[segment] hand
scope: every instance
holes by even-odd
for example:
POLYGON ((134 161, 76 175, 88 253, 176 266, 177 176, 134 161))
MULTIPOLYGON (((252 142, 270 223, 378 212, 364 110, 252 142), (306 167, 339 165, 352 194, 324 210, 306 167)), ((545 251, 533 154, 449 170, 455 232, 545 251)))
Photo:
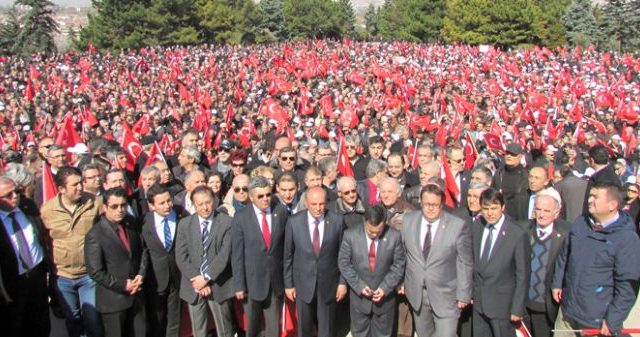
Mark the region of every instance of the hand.
POLYGON ((606 321, 607 320, 603 320, 603 323, 600 331, 600 335, 605 336, 613 336, 613 334, 610 330, 606 321))
POLYGON ((211 288, 208 286, 206 286, 204 287, 198 291, 198 294, 203 297, 209 297, 212 293, 211 288))
POLYGON ((136 290, 137 292, 138 285, 133 281, 135 280, 127 279, 126 284, 125 291, 131 295, 135 294, 136 290))
POLYGON ((399 295, 405 295, 405 290, 404 285, 399 285, 401 286, 398 286, 396 290, 399 295))
POLYGON ((461 310, 465 308, 470 304, 462 301, 457 301, 457 305, 458 309, 459 309, 461 310))
POLYGON ((337 289, 336 296, 336 301, 339 302, 345 297, 347 293, 347 289, 346 285, 339 285, 337 289))
POLYGON ((361 291, 361 295, 365 297, 371 297, 373 295, 373 291, 367 286, 361 291))
POLYGON ((242 291, 238 291, 240 292, 236 292, 235 295, 236 299, 240 301, 243 301, 245 297, 245 293, 242 291))
POLYGON ((563 293, 562 289, 552 289, 552 296, 555 301, 559 303, 561 302, 562 298, 562 293, 563 293))
POLYGON ((295 301, 296 297, 296 292, 295 288, 287 288, 289 289, 285 289, 285 294, 287 298, 291 301, 295 301))
POLYGON ((203 276, 199 275, 189 280, 193 283, 192 284, 193 289, 197 292, 202 289, 208 285, 208 282, 203 276))
POLYGON ((133 281, 138 287, 140 291, 143 283, 144 277, 141 275, 136 275, 133 280, 133 281))
POLYGON ((512 314, 510 318, 511 321, 515 323, 517 323, 521 321, 523 317, 515 315, 512 314))
POLYGON ((383 298, 385 295, 385 291, 380 288, 378 288, 373 294, 372 302, 380 302, 383 298))

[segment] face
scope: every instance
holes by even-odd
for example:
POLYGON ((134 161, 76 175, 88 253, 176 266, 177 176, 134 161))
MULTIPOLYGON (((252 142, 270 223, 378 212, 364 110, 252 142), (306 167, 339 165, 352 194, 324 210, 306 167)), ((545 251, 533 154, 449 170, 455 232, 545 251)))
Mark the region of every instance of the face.
POLYGON ((452 172, 459 172, 463 170, 464 168, 464 154, 462 150, 454 150, 448 159, 450 167, 452 172))
POLYGON ((479 213, 481 210, 480 200, 480 196, 484 190, 482 189, 469 189, 468 192, 467 196, 468 208, 471 212, 479 213))
POLYGON ((388 159, 388 170, 389 176, 396 178, 400 178, 402 175, 404 171, 404 166, 402 162, 402 159, 398 156, 390 156, 388 159))
POLYGON ((325 212, 326 204, 326 193, 321 189, 317 188, 313 188, 307 192, 306 197, 307 208, 309 212, 313 217, 318 218, 322 216, 325 212))
POLYGON ((188 166, 192 165, 194 161, 191 157, 187 155, 187 150, 184 150, 183 148, 179 154, 178 159, 180 166, 188 166))
POLYGON ((126 211, 127 205, 126 199, 123 197, 111 196, 107 201, 102 207, 105 217, 110 221, 114 223, 118 224, 122 222, 126 215, 126 211))
POLYGON ((158 182, 158 178, 155 173, 154 174, 153 172, 146 175, 141 175, 141 184, 144 190, 147 190, 152 186, 158 182))
POLYGON ((601 189, 591 188, 588 199, 588 209, 590 214, 597 220, 602 219, 606 217, 617 209, 616 202, 609 200, 606 189, 601 189))
POLYGON ((106 190, 117 187, 126 188, 126 182, 123 173, 119 171, 115 172, 112 172, 107 175, 104 184, 104 189, 106 190))
POLYGON ((249 180, 247 179, 236 179, 232 187, 233 193, 235 200, 242 203, 246 202, 249 198, 248 192, 248 188, 249 180))
POLYGON ((497 203, 482 203, 481 206, 481 214, 488 224, 495 224, 499 221, 503 214, 504 210, 504 206, 497 203))
POLYGON ((153 165, 160 170, 160 183, 163 184, 169 183, 171 179, 171 171, 168 166, 166 162, 162 161, 156 161, 153 165))
POLYGON ((529 189, 533 192, 537 192, 545 188, 548 182, 547 177, 547 173, 545 169, 539 167, 535 167, 530 170, 529 175, 529 189))
POLYGON ((316 162, 318 162, 322 159, 330 156, 333 154, 331 149, 323 148, 321 148, 317 150, 316 157, 316 162))
POLYGON ((537 196, 535 202, 535 217, 538 225, 544 228, 548 226, 552 223, 558 218, 560 211, 555 202, 553 198, 548 196, 537 196))
POLYGON ((66 157, 64 149, 57 149, 59 150, 55 150, 49 151, 48 156, 48 161, 53 168, 57 169, 62 167, 65 165, 66 157))
POLYGON ((379 190, 380 196, 380 201, 387 207, 391 207, 396 203, 400 196, 400 189, 398 184, 394 182, 386 181, 379 187, 380 191, 379 190))
POLYGON ((152 211, 156 212, 159 216, 164 217, 168 216, 171 211, 173 204, 171 196, 169 192, 166 192, 155 196, 152 203, 149 203, 149 207, 152 211))
POLYGON ((353 182, 349 181, 349 182, 342 184, 344 185, 339 186, 338 192, 338 196, 343 199, 345 203, 349 205, 355 205, 357 200, 357 193, 356 184, 353 182))
POLYGON ((39 142, 38 147, 38 152, 42 158, 46 158, 49 149, 54 143, 53 139, 49 138, 44 138, 39 142))
POLYGON ((418 148, 418 162, 420 166, 422 166, 429 162, 433 160, 434 158, 432 151, 430 148, 418 148))
POLYGON ((252 202, 258 209, 263 210, 269 208, 272 199, 272 189, 269 185, 269 187, 260 188, 256 188, 250 192, 249 196, 252 202))
POLYGON ((101 176, 99 170, 95 169, 88 169, 83 172, 83 182, 84 188, 92 190, 97 190, 100 188, 101 184, 101 176))
POLYGON ((375 159, 380 159, 382 156, 384 149, 384 147, 382 143, 372 143, 368 148, 370 156, 375 159))
POLYGON ((12 210, 19 206, 20 198, 20 192, 15 183, 11 182, 0 182, 0 209, 7 211, 12 210))
POLYGON ((347 156, 350 158, 354 158, 357 154, 357 144, 349 143, 345 143, 345 147, 347 152, 347 156))
POLYGON ((471 173, 470 182, 473 183, 479 183, 479 182, 483 183, 487 183, 491 180, 486 176, 486 174, 480 171, 475 171, 471 173))
POLYGON ((276 187, 276 188, 278 195, 283 202, 288 204, 293 203, 297 189, 296 183, 288 181, 284 181, 279 183, 276 187))
POLYGON ((243 160, 233 160, 231 163, 231 169, 233 173, 234 176, 236 176, 244 173, 245 169, 245 161, 243 160))
POLYGON ((440 218, 442 212, 443 206, 442 201, 440 196, 436 194, 426 192, 422 194, 421 201, 421 206, 423 214, 426 219, 431 222, 435 221, 440 218))
POLYGON ((515 155, 510 153, 506 153, 505 156, 505 165, 509 166, 510 167, 514 167, 520 164, 521 156, 522 155, 515 155))
POLYGON ((194 190, 196 187, 200 186, 204 186, 206 183, 204 174, 201 172, 197 172, 193 174, 192 174, 189 179, 185 181, 185 189, 190 192, 194 190))
POLYGON ((322 185, 322 176, 320 175, 316 175, 312 173, 307 173, 305 176, 305 183, 308 188, 313 187, 318 187, 322 185))
POLYGON ((627 187, 626 192, 627 196, 627 200, 632 201, 638 198, 639 192, 639 190, 638 185, 631 185, 627 187))
POLYGON ((119 166, 123 168, 127 166, 127 159, 126 155, 122 153, 117 155, 116 158, 117 161, 119 166))
POLYGON ((385 222, 383 222, 379 224, 371 224, 370 222, 366 221, 365 222, 365 231, 370 239, 374 240, 375 239, 381 235, 385 227, 383 224, 385 222))
POLYGON ((192 148, 196 148, 197 146, 198 137, 194 134, 190 133, 184 136, 181 143, 183 149, 184 148, 190 147, 192 148))
POLYGON ((210 217, 213 212, 214 208, 214 201, 212 197, 207 193, 198 193, 193 196, 193 204, 196 210, 196 212, 201 218, 206 219, 210 217))
POLYGON ((215 193, 216 193, 220 192, 222 184, 222 183, 219 176, 215 175, 214 175, 210 177, 207 183, 207 186, 215 193))
POLYGON ((279 154, 278 161, 280 166, 283 170, 288 171, 293 170, 295 166, 296 158, 297 160, 296 153, 293 151, 289 152, 284 152, 279 154))
POLYGON ((225 162, 227 162, 228 161, 230 157, 230 153, 229 150, 221 148, 218 153, 218 157, 220 161, 225 162))
POLYGON ((80 200, 83 190, 82 176, 72 175, 68 176, 65 182, 65 186, 60 188, 60 192, 65 199, 69 201, 74 203, 80 200))

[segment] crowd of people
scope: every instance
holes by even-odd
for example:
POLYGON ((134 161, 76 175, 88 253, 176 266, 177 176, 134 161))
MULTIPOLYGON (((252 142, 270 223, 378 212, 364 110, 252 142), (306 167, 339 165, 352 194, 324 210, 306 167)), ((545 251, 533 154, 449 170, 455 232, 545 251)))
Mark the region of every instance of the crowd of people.
POLYGON ((527 329, 533 337, 579 336, 582 329, 597 329, 601 335, 624 335, 623 323, 633 308, 640 284, 640 239, 640 147, 637 143, 640 88, 640 58, 592 49, 542 48, 506 51, 485 46, 380 43, 322 40, 255 46, 224 46, 154 47, 117 53, 71 53, 27 59, 0 58, 0 117, 2 154, 0 187, 0 325, 8 336, 49 336, 49 310, 65 319, 68 336, 180 336, 188 324, 194 337, 207 336, 213 328, 217 336, 415 336, 516 336, 516 329, 527 329))

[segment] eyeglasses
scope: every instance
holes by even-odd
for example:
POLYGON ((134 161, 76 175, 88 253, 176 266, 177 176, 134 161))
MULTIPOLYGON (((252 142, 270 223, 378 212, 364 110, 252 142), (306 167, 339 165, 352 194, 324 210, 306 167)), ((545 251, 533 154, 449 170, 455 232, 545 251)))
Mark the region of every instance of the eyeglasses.
POLYGON ((264 194, 256 195, 256 198, 261 199, 266 198, 270 198, 272 195, 272 193, 268 193, 264 194))
POLYGON ((246 193, 247 191, 248 193, 248 187, 234 187, 234 189, 233 189, 235 193, 240 193, 241 191, 246 193))
POLYGON ((346 145, 345 148, 348 149, 355 149, 358 148, 354 145, 346 145))
POLYGON ((234 167, 243 167, 246 165, 243 163, 232 163, 231 166, 234 167))
POLYGON ((354 190, 350 190, 341 192, 343 194, 347 195, 351 194, 355 194, 357 193, 356 189, 352 189, 354 190))
POLYGON ((113 210, 122 209, 126 209, 127 205, 128 204, 125 203, 121 204, 114 204, 108 205, 108 209, 109 208, 113 210))
POLYGON ((296 157, 294 156, 290 157, 280 157, 280 160, 285 161, 295 161, 296 159, 296 157))
POLYGON ((449 162, 461 163, 465 160, 462 158, 460 159, 449 159, 449 162))
POLYGON ((40 145, 39 148, 49 149, 53 144, 48 144, 50 145, 40 145))

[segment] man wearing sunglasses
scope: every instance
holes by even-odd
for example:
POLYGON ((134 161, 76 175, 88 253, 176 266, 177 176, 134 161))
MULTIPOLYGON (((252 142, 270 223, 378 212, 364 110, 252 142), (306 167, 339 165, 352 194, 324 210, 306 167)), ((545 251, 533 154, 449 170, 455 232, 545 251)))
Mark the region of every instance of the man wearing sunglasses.
POLYGON ((272 203, 273 193, 271 183, 265 178, 261 176, 252 177, 249 183, 249 197, 251 202, 244 208, 235 214, 231 225, 233 246, 232 253, 232 266, 236 299, 242 302, 247 318, 246 337, 256 337, 260 335, 260 321, 264 314, 265 337, 279 337, 279 316, 283 302, 284 289, 283 268, 284 234, 288 212, 280 203, 272 203))
POLYGON ((327 209, 331 210, 343 216, 346 226, 350 228, 351 227, 363 225, 365 208, 363 203, 357 193, 357 184, 354 177, 345 176, 339 178, 337 181, 338 194, 339 198, 327 204, 327 209))
POLYGON ((231 188, 224 201, 220 208, 224 211, 231 217, 241 210, 250 202, 249 195, 249 176, 245 174, 237 175, 233 180, 231 188))

